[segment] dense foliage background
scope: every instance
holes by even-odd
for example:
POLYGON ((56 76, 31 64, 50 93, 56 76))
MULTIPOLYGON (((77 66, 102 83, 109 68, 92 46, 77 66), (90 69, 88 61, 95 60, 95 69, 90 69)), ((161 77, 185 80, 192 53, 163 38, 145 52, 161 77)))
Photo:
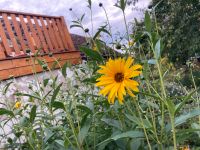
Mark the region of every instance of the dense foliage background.
POLYGON ((200 4, 199 0, 153 0, 152 6, 155 7, 155 12, 157 20, 157 24, 158 23, 160 28, 159 29, 160 34, 164 37, 164 40, 166 44, 164 51, 168 54, 171 61, 181 63, 185 63, 188 58, 192 56, 199 55, 200 55, 200 27, 199 29, 200 23, 200 4))

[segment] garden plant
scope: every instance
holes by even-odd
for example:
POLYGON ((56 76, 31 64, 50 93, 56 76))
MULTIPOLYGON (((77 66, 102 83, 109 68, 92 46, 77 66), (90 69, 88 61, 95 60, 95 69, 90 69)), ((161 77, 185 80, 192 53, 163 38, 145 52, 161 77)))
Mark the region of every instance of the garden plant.
MULTIPOLYGON (((38 52, 35 57, 30 57, 31 61, 36 61, 43 67, 43 71, 50 75, 40 80, 37 73, 34 74, 34 82, 28 86, 26 91, 16 90, 13 94, 12 100, 8 95, 8 91, 16 79, 10 79, 0 90, 2 97, 0 101, 0 115, 3 119, 0 124, 0 142, 4 143, 4 149, 51 150, 55 149, 84 150, 141 150, 145 149, 154 150, 179 150, 200 149, 200 92, 196 77, 193 72, 195 69, 191 64, 187 66, 191 83, 189 86, 182 83, 184 73, 171 62, 166 54, 163 50, 166 46, 160 32, 160 27, 156 20, 156 6, 150 10, 145 12, 144 22, 142 23, 133 18, 131 26, 127 21, 125 11, 128 5, 126 0, 119 0, 115 5, 115 9, 120 9, 125 21, 121 23, 121 28, 125 27, 125 31, 119 39, 115 39, 109 19, 108 15, 103 3, 99 3, 99 7, 101 7, 106 19, 104 24, 98 28, 96 34, 93 28, 89 30, 85 28, 82 22, 86 14, 75 19, 72 23, 71 28, 81 28, 85 36, 87 42, 80 47, 81 52, 87 57, 87 61, 83 61, 78 65, 73 66, 68 62, 62 67, 60 67, 60 74, 55 77, 52 73, 53 68, 49 68, 45 61, 37 58, 38 52), (110 42, 106 43, 101 38, 102 35, 106 36, 110 42), (6 132, 5 127, 10 127, 10 131, 6 132)), ((91 24, 93 25, 92 0, 88 0, 88 8, 90 11, 91 24)), ((55 60, 54 65, 60 65, 59 60, 55 60)), ((69 10, 73 13, 73 8, 69 10)))

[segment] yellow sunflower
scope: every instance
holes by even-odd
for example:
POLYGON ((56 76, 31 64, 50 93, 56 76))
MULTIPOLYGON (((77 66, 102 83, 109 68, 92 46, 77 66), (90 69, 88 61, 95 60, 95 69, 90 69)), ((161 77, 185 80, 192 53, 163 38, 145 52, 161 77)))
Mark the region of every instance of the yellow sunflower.
POLYGON ((139 92, 138 85, 139 87, 139 83, 138 82, 133 80, 132 78, 133 78, 140 75, 141 73, 142 66, 137 64, 138 65, 133 65, 133 61, 135 61, 130 57, 126 60, 122 58, 114 59, 116 60, 111 59, 107 62, 105 66, 100 66, 101 69, 97 72, 103 75, 99 78, 97 80, 96 86, 103 87, 99 93, 105 96, 109 95, 108 96, 108 100, 110 104, 114 104, 115 98, 115 97, 118 98, 120 104, 123 104, 123 100, 124 100, 123 96, 126 95, 126 91, 130 96, 134 97, 133 91, 138 92, 139 92))

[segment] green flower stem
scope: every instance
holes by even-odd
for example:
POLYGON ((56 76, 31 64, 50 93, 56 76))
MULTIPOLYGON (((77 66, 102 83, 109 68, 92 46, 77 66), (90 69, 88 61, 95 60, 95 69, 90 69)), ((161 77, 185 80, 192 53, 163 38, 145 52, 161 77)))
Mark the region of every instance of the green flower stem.
POLYGON ((174 150, 177 150, 176 135, 175 124, 175 120, 173 115, 172 117, 170 114, 171 126, 172 126, 173 140, 174 150))
MULTIPOLYGON (((112 34, 111 25, 109 20, 108 15, 105 8, 103 7, 102 7, 105 13, 107 22, 109 27, 109 31, 111 35, 112 45, 112 47, 114 52, 114 56, 116 59, 116 53, 114 49, 114 40, 112 34)), ((108 52, 111 57, 109 49, 108 52)))
MULTIPOLYGON (((77 135, 75 131, 75 126, 74 128, 73 122, 71 116, 67 110, 66 112, 66 116, 68 120, 73 133, 74 134, 75 140, 79 150, 83 149, 81 147, 81 146, 78 141, 77 135)), ((54 58, 54 59, 58 64, 59 68, 62 69, 62 67, 58 60, 54 58)), ((80 125, 78 120, 78 129, 80 133, 80 125)), ((75 106, 75 110, 77 117, 78 115, 77 110, 77 106, 76 108, 75 106)), ((66 78, 63 79, 66 81, 66 78)), ((64 109, 69 110, 67 108, 64 109)), ((76 102, 75 105, 76 106, 76 102)))
MULTIPOLYGON (((123 10, 123 16, 126 30, 128 41, 129 44, 130 40, 129 34, 128 27, 126 19, 125 12, 123 10)), ((130 54, 131 54, 130 47, 130 45, 128 44, 128 49, 130 54)))
MULTIPOLYGON (((129 34, 128 27, 126 19, 125 12, 123 10, 123 16, 126 30, 128 41, 129 43, 130 41, 129 34)), ((130 46, 129 47, 130 49, 130 46)))
POLYGON ((145 136, 145 138, 146 138, 149 150, 151 150, 152 149, 150 144, 149 140, 146 129, 144 125, 142 117, 139 109, 139 105, 134 98, 133 101, 136 107, 136 109, 138 113, 141 123, 145 136))
MULTIPOLYGON (((159 148, 160 150, 164 149, 162 147, 162 144, 159 139, 158 136, 155 120, 155 115, 154 110, 151 110, 151 108, 148 104, 148 107, 150 111, 151 116, 153 125, 154 133, 156 137, 157 142, 158 142, 159 148)), ((161 98, 159 94, 158 93, 154 88, 149 82, 148 80, 147 82, 147 86, 149 93, 152 93, 151 88, 152 88, 154 92, 155 92, 157 96, 161 98)), ((142 51, 140 47, 139 48, 139 52, 141 50, 144 56, 144 57, 147 62, 147 59, 145 54, 143 50, 142 51)), ((148 69, 152 76, 154 82, 153 74, 150 68, 149 67, 148 65, 148 69)), ((140 53, 140 58, 142 61, 141 51, 140 53)), ((145 95, 146 99, 147 99, 147 98, 145 95)), ((153 103, 155 103, 154 101, 153 103)))
MULTIPOLYGON (((159 59, 157 58, 156 57, 155 51, 153 46, 153 42, 151 41, 150 43, 152 51, 153 51, 155 57, 157 69, 158 69, 159 76, 161 89, 162 93, 162 99, 165 100, 167 96, 166 94, 163 78, 162 71, 159 59)), ((164 127, 164 113, 165 109, 164 104, 161 100, 160 104, 161 102, 161 140, 162 142, 164 127)))
POLYGON ((93 35, 94 31, 93 18, 93 13, 92 8, 90 8, 91 14, 90 12, 91 15, 90 16, 92 29, 92 37, 94 34, 93 35))
POLYGON ((66 109, 66 116, 69 122, 69 124, 72 130, 76 143, 79 150, 83 150, 82 149, 78 141, 77 135, 75 129, 74 124, 73 126, 73 122, 71 116, 67 110, 67 107, 66 109))
MULTIPOLYGON (((200 100, 198 96, 196 83, 195 82, 193 73, 191 67, 190 70, 191 75, 194 88, 195 88, 196 94, 197 99, 196 100, 198 108, 200 108, 200 100)), ((200 115, 199 117, 199 126, 200 124, 200 115)))
MULTIPOLYGON (((157 59, 156 62, 158 68, 160 80, 162 92, 164 97, 162 98, 165 99, 166 99, 166 95, 164 85, 162 74, 160 65, 157 59)), ((164 124, 164 113, 165 109, 164 104, 163 102, 159 102, 161 103, 161 116, 162 120, 161 125, 161 140, 163 138, 164 124)))

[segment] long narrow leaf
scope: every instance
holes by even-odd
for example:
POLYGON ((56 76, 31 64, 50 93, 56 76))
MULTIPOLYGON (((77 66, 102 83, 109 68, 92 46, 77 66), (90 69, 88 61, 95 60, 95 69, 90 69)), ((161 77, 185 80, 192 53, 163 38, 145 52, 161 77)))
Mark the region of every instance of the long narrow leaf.
POLYGON ((102 56, 96 51, 93 50, 86 47, 80 47, 80 50, 86 55, 94 60, 102 62, 103 60, 102 56))

